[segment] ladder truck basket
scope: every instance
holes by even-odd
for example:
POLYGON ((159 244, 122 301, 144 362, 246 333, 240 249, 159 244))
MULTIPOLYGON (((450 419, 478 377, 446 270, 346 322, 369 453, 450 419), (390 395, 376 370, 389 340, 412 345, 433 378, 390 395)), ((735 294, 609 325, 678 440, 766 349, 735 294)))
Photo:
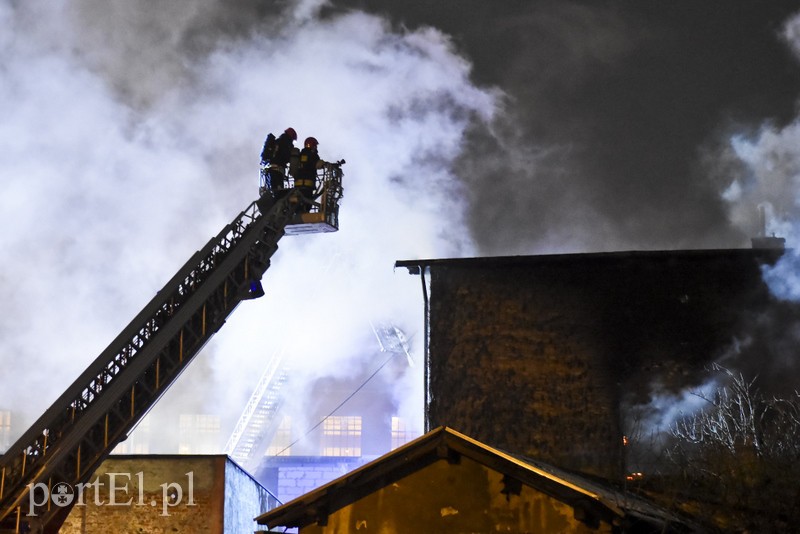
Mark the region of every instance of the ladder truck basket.
POLYGON ((328 163, 318 171, 316 181, 318 186, 313 199, 307 199, 310 203, 308 211, 301 210, 285 227, 285 235, 301 235, 315 233, 324 233, 338 231, 339 223, 338 219, 339 203, 343 195, 342 179, 343 173, 341 167, 345 162, 341 160, 335 163, 328 163))

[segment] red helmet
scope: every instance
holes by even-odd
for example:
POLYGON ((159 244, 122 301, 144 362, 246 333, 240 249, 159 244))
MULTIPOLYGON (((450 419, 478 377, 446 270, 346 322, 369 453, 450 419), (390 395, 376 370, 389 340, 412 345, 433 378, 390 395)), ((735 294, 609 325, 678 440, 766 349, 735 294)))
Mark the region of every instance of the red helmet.
POLYGON ((286 129, 284 133, 288 134, 295 142, 297 139, 297 134, 295 130, 292 128, 290 127, 286 129))
POLYGON ((309 137, 305 139, 304 144, 305 147, 310 147, 308 146, 315 148, 318 146, 318 141, 313 137, 309 137))

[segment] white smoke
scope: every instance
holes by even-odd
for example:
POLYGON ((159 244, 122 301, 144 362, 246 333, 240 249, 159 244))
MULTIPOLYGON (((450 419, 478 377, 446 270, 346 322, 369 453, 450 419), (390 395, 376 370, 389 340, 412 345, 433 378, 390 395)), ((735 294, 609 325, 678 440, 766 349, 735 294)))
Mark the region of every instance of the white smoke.
MULTIPOLYGON (((800 243, 800 116, 788 125, 780 127, 770 124, 764 125, 755 137, 734 136, 731 140, 731 150, 739 165, 740 172, 730 183, 723 196, 729 205, 731 219, 733 223, 750 230, 751 236, 760 233, 785 239, 787 251, 774 266, 764 268, 764 278, 773 294, 780 298, 795 301, 800 300, 800 258, 798 254, 800 243), (764 227, 760 228, 752 223, 759 212, 764 214, 764 227)), ((799 16, 788 22, 786 34, 796 40, 792 42, 795 49, 800 48, 797 32, 789 29, 798 26, 799 16)))
MULTIPOLYGON (((741 125, 737 132, 726 138, 721 148, 709 151, 706 161, 709 179, 718 183, 721 198, 726 202, 729 222, 748 237, 784 237, 787 250, 775 264, 762 266, 763 277, 772 294, 780 299, 800 301, 800 199, 800 116, 782 127, 768 120, 753 131, 742 133, 748 128, 741 125)), ((743 373, 748 380, 762 375, 777 392, 792 391, 796 386, 796 354, 797 325, 793 321, 793 315, 776 308, 741 321, 749 331, 741 331, 714 363, 743 373)), ((726 384, 717 376, 710 374, 699 379, 701 385, 691 387, 677 393, 663 393, 658 384, 652 384, 651 401, 645 405, 634 406, 627 415, 647 430, 661 432, 673 427, 680 417, 704 408, 700 399, 726 384)), ((800 58, 800 14, 786 21, 781 36, 800 58)))
MULTIPOLYGON (((282 346, 300 376, 343 376, 379 365, 368 321, 392 320, 417 340, 411 348, 421 362, 422 301, 418 278, 391 269, 396 259, 471 255, 474 249, 464 225, 465 200, 451 169, 468 126, 493 118, 496 95, 469 82, 470 64, 458 55, 448 37, 433 29, 393 31, 385 20, 355 11, 319 17, 325 2, 305 0, 265 18, 262 2, 241 2, 237 11, 218 1, 168 3, 30 0, 23 3, 0 2, 0 114, 0 178, 4 187, 0 203, 0 245, 5 252, 0 281, 3 311, 0 321, 0 407, 22 415, 29 423, 41 414, 188 258, 257 196, 258 155, 265 135, 292 126, 301 135, 319 138, 321 156, 327 160, 347 159, 339 233, 283 239, 264 280, 266 297, 242 305, 161 404, 192 404, 195 410, 221 414, 226 429, 234 423, 271 354, 282 346)), ((397 383, 402 412, 422 419, 421 365, 408 370, 397 383)))
POLYGON ((774 266, 764 268, 764 278, 773 294, 780 298, 795 301, 800 300, 800 284, 798 248, 800 237, 800 117, 790 124, 780 129, 773 126, 765 126, 754 139, 734 138, 732 144, 735 153, 746 169, 745 178, 733 182, 726 197, 732 204, 731 211, 737 219, 746 219, 745 210, 755 213, 757 208, 763 210, 765 221, 764 233, 768 236, 777 236, 785 239, 788 250, 774 266))
MULTIPOLYGON (((736 134, 731 137, 729 146, 717 160, 729 163, 719 165, 732 174, 722 197, 727 201, 732 222, 752 235, 753 230, 787 238, 787 244, 796 244, 800 236, 797 231, 800 220, 800 133, 800 116, 787 125, 779 126, 769 122, 763 124, 755 135, 736 134), (765 213, 765 229, 751 224, 759 210, 765 213)), ((780 36, 800 60, 800 12, 785 22, 780 36)))
POLYGON ((796 15, 785 22, 781 36, 788 45, 798 59, 800 59, 800 15, 796 15))

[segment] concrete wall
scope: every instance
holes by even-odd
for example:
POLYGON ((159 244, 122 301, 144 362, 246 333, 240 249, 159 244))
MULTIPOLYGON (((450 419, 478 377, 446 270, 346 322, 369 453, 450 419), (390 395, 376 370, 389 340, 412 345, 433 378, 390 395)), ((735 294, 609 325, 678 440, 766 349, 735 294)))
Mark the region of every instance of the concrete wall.
POLYGON ((227 534, 249 533, 254 532, 256 525, 252 519, 277 506, 277 500, 272 496, 259 484, 255 483, 253 477, 232 461, 227 460, 225 467, 224 509, 224 528, 223 532, 227 534))
POLYGON ((435 260, 430 263, 429 427, 445 425, 495 447, 584 472, 618 479, 622 465, 621 408, 631 403, 647 403, 656 381, 663 390, 689 386, 703 367, 727 350, 737 334, 744 332, 749 320, 776 306, 760 276, 761 256, 753 250, 565 255, 464 260, 435 260))

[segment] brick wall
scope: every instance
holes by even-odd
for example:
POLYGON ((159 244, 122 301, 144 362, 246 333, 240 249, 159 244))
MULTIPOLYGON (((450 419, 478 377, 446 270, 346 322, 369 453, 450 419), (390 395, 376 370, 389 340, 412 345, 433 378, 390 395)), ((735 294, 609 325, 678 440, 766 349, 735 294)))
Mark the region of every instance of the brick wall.
POLYGON ((666 389, 689 386, 702 367, 724 352, 749 318, 774 305, 760 276, 760 260, 752 250, 567 255, 459 260, 435 260, 430 263, 429 426, 449 426, 489 445, 572 469, 613 478, 621 476, 622 459, 621 407, 627 402, 647 403, 653 382, 666 389))
POLYGON ((269 499, 266 491, 249 476, 224 455, 202 456, 113 456, 107 459, 94 474, 83 495, 83 504, 75 505, 60 531, 61 534, 106 534, 110 532, 137 534, 161 534, 165 532, 190 532, 194 534, 231 534, 256 531, 255 517, 267 511, 269 499))
MULTIPOLYGON (((621 435, 613 385, 607 369, 591 338, 590 331, 575 330, 574 324, 591 325, 592 317, 579 295, 562 295, 558 285, 534 282, 525 269, 461 270, 448 268, 433 271, 431 285, 430 389, 432 397, 429 408, 431 427, 447 426, 495 447, 566 467, 608 476, 617 476, 621 467, 621 435)), ((535 279, 543 283, 542 273, 535 279)))

